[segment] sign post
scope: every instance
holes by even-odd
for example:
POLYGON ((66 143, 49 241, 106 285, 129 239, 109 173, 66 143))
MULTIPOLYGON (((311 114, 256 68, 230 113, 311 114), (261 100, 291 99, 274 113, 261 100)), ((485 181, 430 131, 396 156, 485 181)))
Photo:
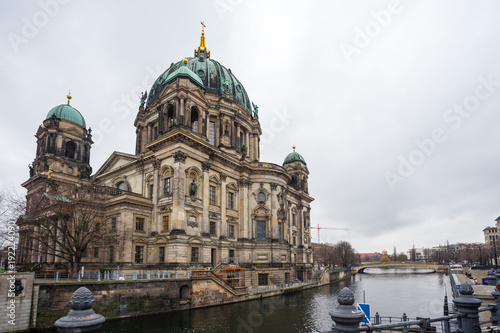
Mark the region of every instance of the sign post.
POLYGON ((370 305, 365 303, 359 303, 357 306, 358 310, 362 311, 364 314, 364 316, 362 322, 365 323, 371 323, 370 318, 370 305))

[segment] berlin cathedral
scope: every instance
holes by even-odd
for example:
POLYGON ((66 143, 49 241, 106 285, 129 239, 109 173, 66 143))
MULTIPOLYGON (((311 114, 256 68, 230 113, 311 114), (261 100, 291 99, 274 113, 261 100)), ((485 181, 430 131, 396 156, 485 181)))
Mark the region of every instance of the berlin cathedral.
MULTIPOLYGON (((262 133, 258 115, 258 107, 251 102, 243 85, 230 70, 211 57, 202 31, 200 45, 194 50, 194 55, 172 64, 154 83, 149 92, 142 95, 134 124, 136 131, 135 154, 114 152, 93 175, 90 163, 90 155, 93 142, 91 133, 81 113, 69 101, 51 109, 36 132, 37 147, 36 156, 30 169, 30 178, 21 185, 27 189, 28 208, 33 197, 42 193, 51 198, 49 182, 81 187, 88 182, 110 190, 102 202, 105 217, 109 222, 102 231, 107 237, 90 243, 81 260, 86 270, 120 267, 123 271, 204 269, 230 265, 244 269, 247 275, 247 285, 257 285, 256 274, 269 274, 269 285, 311 278, 313 263, 310 232, 310 204, 313 200, 308 191, 308 168, 305 160, 294 148, 281 165, 260 161, 260 137, 262 133)), ((59 267, 64 261, 51 250, 35 251, 40 227, 21 217, 18 221, 20 236, 18 254, 22 264, 45 264, 49 267, 59 267)))

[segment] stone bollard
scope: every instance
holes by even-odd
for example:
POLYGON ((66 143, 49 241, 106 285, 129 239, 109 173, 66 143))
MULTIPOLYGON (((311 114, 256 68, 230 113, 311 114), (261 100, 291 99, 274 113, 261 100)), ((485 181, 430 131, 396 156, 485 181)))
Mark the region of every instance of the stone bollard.
POLYGON ((334 322, 332 329, 335 332, 351 332, 357 329, 362 321, 364 317, 364 313, 356 308, 353 304, 355 303, 354 295, 350 289, 345 286, 340 292, 338 296, 338 300, 339 306, 334 310, 329 313, 329 314, 334 322))
POLYGON ((498 289, 498 287, 497 286, 492 294, 493 298, 494 296, 496 308, 495 309, 491 311, 491 316, 492 326, 498 326, 500 323, 500 293, 498 289))
POLYGON ((65 333, 90 332, 88 333, 96 332, 102 325, 106 318, 101 315, 97 314, 92 309, 94 301, 91 291, 85 287, 81 287, 75 291, 70 301, 70 305, 71 309, 67 316, 61 318, 56 321, 55 325, 60 333, 64 332, 65 333))
POLYGON ((490 269, 487 274, 486 278, 488 282, 488 285, 496 285, 496 281, 497 277, 494 269, 490 269))
POLYGON ((462 284, 459 289, 460 297, 453 299, 453 300, 458 312, 464 316, 460 318, 459 322, 459 327, 463 332, 468 333, 480 333, 481 329, 479 323, 479 312, 478 310, 481 305, 481 300, 477 299, 473 297, 474 290, 470 284, 462 284))
POLYGON ((498 281, 500 282, 500 268, 498 269, 497 269, 495 273, 497 280, 498 281))

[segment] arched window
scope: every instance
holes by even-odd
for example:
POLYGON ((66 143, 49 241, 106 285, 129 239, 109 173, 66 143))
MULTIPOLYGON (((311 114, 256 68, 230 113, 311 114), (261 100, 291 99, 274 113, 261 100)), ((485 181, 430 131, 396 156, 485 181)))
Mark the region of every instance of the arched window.
POLYGON ((180 289, 180 299, 184 300, 189 299, 189 287, 187 285, 183 285, 180 289))
POLYGON ((194 132, 198 133, 199 132, 198 128, 199 128, 198 124, 199 114, 197 109, 193 107, 191 110, 191 118, 190 122, 191 128, 194 132))
POLYGON ((116 188, 117 188, 121 190, 126 190, 126 185, 124 181, 121 181, 116 184, 116 188))
POLYGON ((76 146, 76 145, 73 141, 69 141, 66 143, 65 156, 65 157, 74 158, 75 158, 76 146))
POLYGON ((175 125, 174 123, 175 113, 174 108, 171 104, 168 108, 167 113, 166 121, 166 125, 167 131, 171 126, 175 125))

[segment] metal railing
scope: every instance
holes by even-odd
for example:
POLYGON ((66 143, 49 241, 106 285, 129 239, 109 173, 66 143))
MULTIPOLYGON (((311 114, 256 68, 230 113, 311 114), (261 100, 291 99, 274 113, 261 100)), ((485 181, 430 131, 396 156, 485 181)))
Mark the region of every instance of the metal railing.
POLYGON ((283 290, 296 288, 317 284, 317 280, 313 279, 314 280, 301 281, 293 283, 274 285, 265 285, 253 287, 248 287, 248 294, 253 295, 251 294, 256 294, 269 292, 283 290))
POLYGON ((185 279, 191 278, 191 271, 186 272, 157 270, 153 271, 143 271, 125 272, 112 270, 114 271, 96 272, 78 272, 76 278, 73 278, 71 274, 60 274, 59 272, 51 273, 35 273, 35 282, 40 283, 52 283, 78 281, 76 282, 87 281, 105 281, 144 280, 152 280, 185 279))
POLYGON ((338 298, 339 306, 334 310, 329 313, 334 322, 332 330, 324 333, 357 332, 375 332, 396 330, 408 333, 411 331, 416 331, 422 333, 433 332, 456 333, 478 333, 482 331, 481 326, 488 324, 492 325, 486 330, 491 332, 500 330, 500 293, 496 288, 492 294, 496 303, 480 309, 482 301, 473 297, 474 290, 470 284, 462 284, 459 290, 460 296, 454 299, 453 302, 457 313, 448 315, 448 305, 445 297, 444 316, 433 318, 420 318, 410 319, 404 314, 402 318, 396 317, 382 317, 377 313, 375 317, 371 318, 370 323, 361 323, 367 318, 364 313, 354 306, 354 296, 352 292, 349 288, 345 288, 339 293, 338 298), (479 312, 491 312, 491 320, 479 323, 479 312), (389 323, 382 324, 383 318, 389 318, 389 323), (439 323, 439 326, 432 326, 431 323, 439 323), (457 328, 452 330, 452 325, 457 328))

